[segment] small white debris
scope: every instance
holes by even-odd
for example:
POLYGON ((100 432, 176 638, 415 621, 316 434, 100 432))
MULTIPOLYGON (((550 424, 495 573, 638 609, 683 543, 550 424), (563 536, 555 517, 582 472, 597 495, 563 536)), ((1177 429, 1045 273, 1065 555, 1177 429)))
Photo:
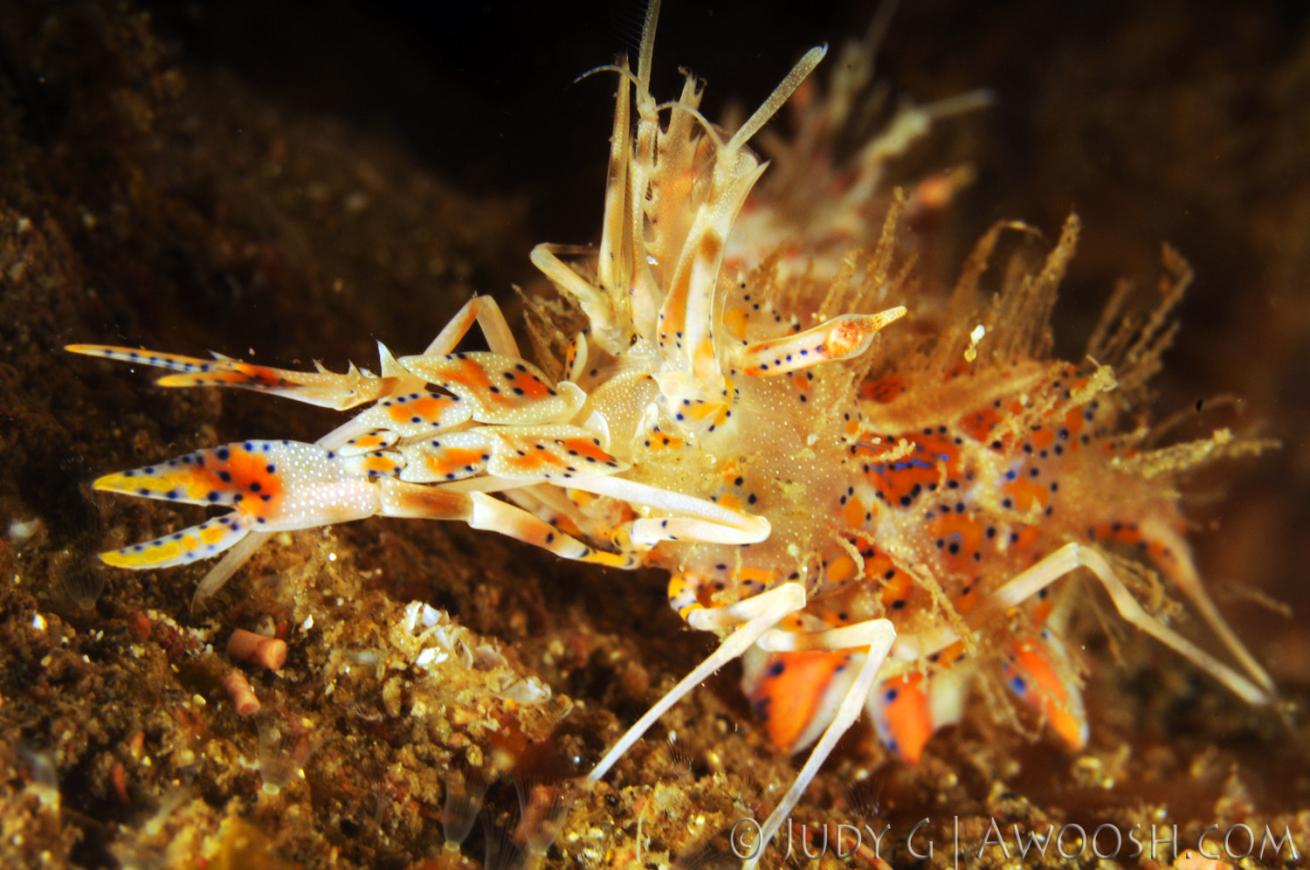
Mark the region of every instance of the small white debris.
MULTIPOLYGON (((479 641, 474 634, 458 624, 445 612, 419 601, 406 604, 403 617, 397 621, 389 633, 391 643, 400 656, 399 660, 393 659, 393 667, 407 663, 426 673, 421 679, 439 679, 438 668, 449 662, 486 672, 508 667, 508 663, 495 644, 479 641)), ((552 696, 550 688, 534 677, 518 676, 506 671, 495 672, 496 691, 506 698, 526 706, 548 702, 552 696)))
POLYGON ((552 694, 549 687, 534 677, 530 676, 512 684, 503 691, 504 696, 520 704, 527 705, 538 705, 550 700, 552 694))
POLYGON ((44 633, 47 628, 47 623, 44 617, 39 613, 35 613, 31 625, 34 630, 44 633))
POLYGON ((405 609, 403 624, 406 632, 413 634, 421 627, 426 629, 434 627, 443 620, 443 614, 426 603, 416 601, 408 604, 405 609))
POLYGON ((415 659, 415 665, 421 668, 427 668, 445 661, 449 658, 449 653, 436 647, 429 647, 422 650, 415 659))
POLYGON ((976 346, 986 334, 986 327, 982 324, 977 324, 970 334, 970 342, 969 346, 964 352, 964 359, 968 362, 972 363, 977 357, 976 346))
POLYGON ((308 632, 314 627, 314 619, 311 613, 302 623, 300 627, 302 632, 308 632))
POLYGON ((10 523, 8 530, 8 535, 10 539, 16 543, 20 544, 25 542, 35 535, 41 525, 41 521, 37 517, 29 520, 15 520, 10 523))

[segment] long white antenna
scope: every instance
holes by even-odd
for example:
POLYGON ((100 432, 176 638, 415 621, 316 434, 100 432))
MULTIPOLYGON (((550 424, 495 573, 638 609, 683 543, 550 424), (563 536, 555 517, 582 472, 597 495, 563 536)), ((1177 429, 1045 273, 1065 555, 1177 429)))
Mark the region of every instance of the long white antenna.
POLYGON ((638 94, 648 93, 650 80, 655 36, 660 6, 660 0, 650 0, 646 9, 637 67, 638 94))
POLYGON ((729 153, 739 149, 759 131, 785 103, 827 54, 827 44, 811 48, 798 62, 764 102, 741 127, 727 144, 726 148, 729 153))

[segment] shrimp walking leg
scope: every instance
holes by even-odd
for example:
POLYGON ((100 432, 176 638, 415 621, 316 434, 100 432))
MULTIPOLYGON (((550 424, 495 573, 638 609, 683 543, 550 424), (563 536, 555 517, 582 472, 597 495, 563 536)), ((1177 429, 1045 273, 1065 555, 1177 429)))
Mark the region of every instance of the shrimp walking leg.
POLYGON ((589 780, 598 781, 665 712, 720 668, 744 654, 763 634, 776 626, 783 618, 804 608, 806 600, 805 589, 800 583, 788 582, 740 603, 724 608, 698 610, 687 620, 696 628, 711 628, 736 623, 736 627, 709 656, 690 672, 671 690, 647 711, 614 745, 588 775, 589 780))
POLYGON ((805 635, 798 635, 778 630, 770 631, 761 638, 761 647, 775 651, 794 649, 839 649, 865 647, 864 658, 856 677, 839 704, 835 714, 786 793, 761 827, 759 848, 755 858, 747 859, 742 868, 754 868, 764 848, 780 828, 841 737, 858 718, 896 637, 892 623, 886 619, 876 619, 862 623, 805 635))
POLYGON ((1147 612, 1133 596, 1116 573, 1108 560, 1095 548, 1074 542, 1061 547, 1009 581, 994 594, 993 603, 1001 607, 1013 607, 1077 568, 1087 568, 1102 584, 1116 609, 1127 622, 1156 639, 1190 661, 1244 700, 1252 704, 1267 704, 1271 699, 1270 693, 1203 650, 1147 612))

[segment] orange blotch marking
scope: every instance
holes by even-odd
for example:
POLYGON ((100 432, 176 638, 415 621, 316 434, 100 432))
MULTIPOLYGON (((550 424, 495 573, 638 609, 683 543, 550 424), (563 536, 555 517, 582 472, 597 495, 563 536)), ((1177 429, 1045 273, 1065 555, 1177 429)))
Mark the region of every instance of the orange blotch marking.
POLYGON ((825 343, 828 355, 832 357, 842 357, 851 353, 873 332, 868 326, 848 321, 840 321, 833 329, 829 330, 825 343))
POLYGON ((286 382, 277 370, 248 363, 237 363, 236 369, 246 382, 253 382, 268 386, 275 386, 286 382))
POLYGON ((516 455, 505 458, 506 464, 521 470, 534 470, 546 465, 562 468, 566 465, 559 457, 544 449, 531 449, 521 456, 516 455))
POLYGON ((942 513, 933 522, 931 528, 934 535, 945 538, 956 537, 952 539, 958 543, 961 552, 971 554, 981 548, 984 533, 982 524, 969 515, 955 513, 942 513))
POLYGON ((850 496, 843 508, 843 518, 847 525, 851 527, 860 527, 864 524, 867 512, 862 500, 855 496, 850 496))
POLYGON ((951 367, 944 375, 944 380, 952 380, 964 374, 970 370, 970 363, 961 360, 951 367))
POLYGON ((1040 534, 1037 526, 1021 526, 1016 530, 1012 530, 1012 534, 1017 535, 1017 539, 1010 543, 1009 546, 1012 551, 1024 552, 1032 550, 1035 546, 1038 540, 1040 534))
POLYGON ((491 382, 485 370, 474 360, 467 358, 460 358, 450 365, 442 367, 438 373, 442 379, 481 392, 488 392, 491 382))
POLYGON ((909 574, 899 569, 886 554, 877 551, 863 553, 865 560, 865 577, 875 579, 880 585, 880 600, 885 609, 890 609, 895 602, 907 600, 913 588, 913 580, 909 574))
POLYGON ((921 434, 906 437, 915 447, 910 454, 892 462, 874 462, 866 477, 882 494, 887 503, 893 506, 909 506, 902 499, 914 499, 927 490, 930 484, 938 483, 942 478, 943 467, 947 478, 959 477, 959 451, 949 435, 935 433, 928 435, 921 434))
POLYGON ((771 655, 766 663, 764 674, 752 693, 752 705, 764 720, 765 731, 774 744, 785 751, 791 749, 800 738, 817 713, 833 676, 847 661, 845 654, 814 650, 771 655))
POLYGON ((890 609, 898 602, 907 600, 913 588, 913 581, 910 575, 898 569, 890 580, 884 580, 880 591, 880 601, 886 609, 890 609))
POLYGON ((580 529, 571 517, 562 514, 556 516, 554 525, 566 534, 573 537, 580 538, 584 536, 584 532, 580 529))
POLYGON ((895 743, 896 752, 906 762, 917 764, 921 758, 923 749, 933 732, 931 712, 922 674, 915 672, 884 682, 880 689, 884 694, 882 713, 887 734, 895 743), (894 692, 894 697, 889 701, 885 699, 894 692))
POLYGON ((829 562, 826 571, 826 579, 833 583, 842 583, 854 577, 856 566, 854 560, 848 555, 843 554, 829 562))
POLYGON ((702 421, 712 415, 719 414, 727 408, 724 404, 717 402, 700 402, 685 407, 682 411, 685 417, 698 421, 702 421))
POLYGON ((679 448, 683 446, 685 442, 680 438, 661 432, 653 432, 645 445, 652 448, 679 448))
POLYGON ((1034 506, 1045 507, 1049 499, 1050 493, 1047 487, 1036 483, 1028 479, 1022 477, 1006 484, 1002 488, 1003 493, 1011 498, 1013 509, 1020 512, 1031 510, 1034 506))
POLYGON ((1033 431, 1029 440, 1035 450, 1042 450, 1051 448, 1054 444, 1056 440, 1056 433, 1049 427, 1042 427, 1033 431))
POLYGON ((550 387, 544 382, 529 372, 523 371, 514 371, 510 388, 522 390, 522 395, 534 399, 545 397, 550 393, 550 387))
POLYGON ((960 419, 957 424, 962 431, 970 437, 977 441, 982 442, 988 441, 990 434, 1000 422, 1000 417, 994 408, 988 407, 967 414, 960 419))
POLYGON ((819 615, 825 624, 835 627, 845 624, 848 620, 843 619, 839 611, 833 610, 827 610, 819 615))
POLYGON ((1025 699, 1040 710, 1054 731, 1072 748, 1081 749, 1083 744, 1081 724, 1072 711, 1067 688, 1045 650, 1032 641, 1020 639, 1013 646, 1016 666, 1028 683, 1025 699))
POLYGON ((806 623, 803 617, 798 614, 791 614, 783 619, 777 627, 783 630, 797 632, 802 632, 806 631, 806 623))
POLYGON ((1105 540, 1120 543, 1135 544, 1142 540, 1141 532, 1135 524, 1129 523, 1108 523, 1096 527, 1096 537, 1100 540, 1105 540))
POLYGON ((728 308, 722 316, 722 323, 730 335, 740 341, 745 340, 748 316, 745 310, 741 308, 728 308))
POLYGON ((580 507, 584 507, 596 501, 598 496, 586 491, 574 489, 567 489, 566 494, 572 503, 580 507))
POLYGON ((976 609, 981 600, 976 581, 970 585, 953 598, 953 605, 960 614, 965 615, 970 613, 976 609))
POLYGON ((471 513, 471 503, 468 495, 430 487, 420 487, 402 489, 398 494, 399 502, 408 515, 433 519, 448 519, 467 520, 471 513))
POLYGON ((735 580, 744 581, 752 581, 766 585, 772 581, 776 575, 775 570, 746 566, 744 566, 734 573, 735 580))
POLYGON ((867 381, 862 384, 860 390, 860 398, 886 404, 894 400, 907 390, 907 384, 905 378, 895 375, 890 375, 882 378, 867 381))
POLYGON ((1078 437, 1082 432, 1084 428, 1085 422, 1081 406, 1071 408, 1067 411, 1064 417, 1064 424, 1071 434, 1068 440, 1068 448, 1073 449, 1080 444, 1078 437))
POLYGON ((1043 626, 1053 610, 1053 603, 1049 597, 1042 599, 1037 599, 1032 607, 1031 615, 1034 626, 1039 627, 1043 626))
POLYGON ((575 452, 581 457, 590 458, 602 463, 613 461, 613 457, 607 453, 598 445, 588 438, 568 438, 563 440, 563 446, 565 450, 575 452))
POLYGON ((692 268, 688 265, 684 268, 678 269, 675 275, 674 284, 663 306, 664 320, 660 325, 659 337, 661 346, 673 343, 677 333, 684 329, 686 300, 689 292, 692 268))
POLYGON ((704 262, 710 263, 717 259, 722 249, 722 240, 718 234, 712 230, 707 230, 703 235, 698 253, 704 262))
POLYGON ((395 461, 385 456, 369 456, 363 463, 364 470, 379 473, 390 473, 396 469, 395 461))
POLYGON ((425 457, 426 466, 433 472, 442 476, 463 471, 469 466, 476 467, 482 463, 483 451, 474 449, 462 448, 447 448, 436 454, 430 454, 425 457))
POLYGON ((397 403, 390 406, 388 412, 393 421, 400 423, 410 422, 415 416, 427 421, 437 421, 448 407, 454 403, 452 399, 434 396, 427 396, 419 399, 403 403, 397 403))
POLYGON ((983 526, 973 518, 964 514, 948 513, 943 512, 934 519, 929 528, 930 534, 943 542, 943 546, 937 551, 939 557, 949 568, 963 570, 976 564, 972 554, 981 551, 983 539, 983 526))
POLYGON ((720 505, 731 510, 741 510, 743 505, 742 501, 734 494, 729 493, 721 496, 717 500, 720 505))
POLYGON ((939 668, 948 668, 952 666, 964 657, 965 653, 965 647, 962 641, 956 641, 956 642, 938 652, 937 657, 933 664, 939 668))
POLYGON ((191 472, 205 492, 214 491, 241 494, 244 498, 234 506, 245 515, 264 516, 275 510, 283 493, 282 477, 277 473, 270 473, 265 469, 272 463, 268 455, 248 452, 239 447, 228 446, 229 458, 225 461, 218 459, 217 451, 211 451, 206 457, 205 467, 195 467, 191 472), (230 481, 223 481, 219 476, 219 472, 227 472, 230 476, 230 481))

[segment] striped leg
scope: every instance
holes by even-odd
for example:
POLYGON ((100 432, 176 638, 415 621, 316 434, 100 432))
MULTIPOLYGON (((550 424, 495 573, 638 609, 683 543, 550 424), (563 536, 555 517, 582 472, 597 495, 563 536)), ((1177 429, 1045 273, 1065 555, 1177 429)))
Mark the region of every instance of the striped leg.
POLYGON ((390 393, 396 385, 394 379, 374 376, 351 365, 344 374, 335 374, 320 367, 316 372, 302 372, 259 365, 219 355, 212 359, 197 358, 146 350, 96 344, 72 344, 65 347, 68 352, 133 364, 166 369, 175 373, 158 379, 157 384, 167 387, 217 386, 242 389, 271 394, 334 410, 346 410, 378 399, 390 393))

